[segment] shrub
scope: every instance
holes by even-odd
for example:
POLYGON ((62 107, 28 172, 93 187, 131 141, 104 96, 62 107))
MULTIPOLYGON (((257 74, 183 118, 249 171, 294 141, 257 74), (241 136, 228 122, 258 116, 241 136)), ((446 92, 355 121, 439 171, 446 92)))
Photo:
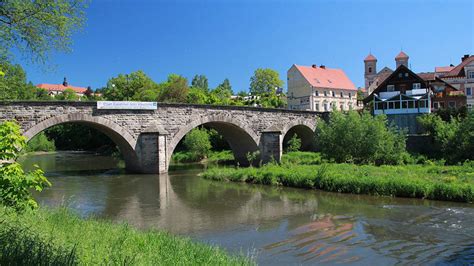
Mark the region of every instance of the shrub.
POLYGON ((296 152, 300 150, 301 146, 301 140, 298 136, 297 134, 294 134, 290 140, 288 141, 287 152, 296 152))
POLYGON ((27 152, 31 152, 42 151, 46 152, 51 151, 55 151, 55 145, 54 140, 49 140, 46 136, 44 132, 41 132, 30 140, 27 144, 26 149, 27 152))
POLYGON ((184 145, 192 155, 193 159, 197 161, 207 157, 211 149, 211 144, 207 130, 203 129, 195 128, 189 132, 186 136, 184 140, 184 145))
POLYGON ((402 163, 406 153, 404 132, 398 132, 395 128, 388 125, 386 116, 382 115, 373 117, 370 113, 366 112, 360 114, 354 111, 345 114, 336 111, 331 113, 329 122, 319 121, 316 133, 316 140, 319 148, 325 156, 338 162, 352 162, 361 164, 366 163, 374 163, 378 165, 385 164, 395 164, 402 163))
POLYGON ((12 207, 19 211, 29 208, 36 208, 37 204, 31 195, 30 190, 41 191, 46 186, 51 185, 44 176, 42 170, 38 169, 31 172, 25 173, 20 165, 15 161, 21 150, 26 147, 25 138, 20 133, 20 126, 14 122, 7 122, 0 124, 0 203, 6 206, 12 207))

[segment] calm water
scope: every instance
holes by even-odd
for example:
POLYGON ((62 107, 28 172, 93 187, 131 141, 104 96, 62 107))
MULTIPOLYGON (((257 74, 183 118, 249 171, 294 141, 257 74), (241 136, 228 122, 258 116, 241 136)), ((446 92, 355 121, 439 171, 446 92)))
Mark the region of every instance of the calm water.
POLYGON ((258 263, 266 265, 333 264, 387 265, 396 264, 464 264, 474 263, 474 205, 446 202, 347 195, 306 190, 209 181, 197 176, 203 166, 174 167, 166 176, 125 174, 116 169, 116 163, 112 158, 81 153, 62 152, 54 154, 32 155, 23 158, 23 164, 28 167, 37 164, 44 169, 53 186, 35 197, 42 203, 53 206, 66 204, 84 216, 92 215, 118 221, 125 221, 138 227, 162 229, 226 248, 230 252, 250 254, 255 257, 258 263))

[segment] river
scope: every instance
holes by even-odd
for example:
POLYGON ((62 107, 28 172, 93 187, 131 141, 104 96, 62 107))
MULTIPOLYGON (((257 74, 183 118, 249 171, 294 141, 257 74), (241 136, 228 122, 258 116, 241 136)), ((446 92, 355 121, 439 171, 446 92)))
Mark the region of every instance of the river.
POLYGON ((110 219, 117 222, 126 222, 140 228, 151 228, 165 230, 210 244, 220 246, 232 253, 252 256, 260 265, 341 264, 372 265, 415 264, 468 264, 474 262, 474 206, 469 204, 411 199, 349 195, 319 191, 211 181, 198 177, 204 166, 197 164, 171 167, 169 174, 160 176, 128 174, 117 168, 117 162, 110 157, 78 152, 59 152, 55 153, 28 155, 20 158, 24 167, 31 169, 35 163, 42 168, 53 185, 40 193, 35 193, 35 197, 41 204, 51 206, 66 205, 85 217, 92 216, 110 219))

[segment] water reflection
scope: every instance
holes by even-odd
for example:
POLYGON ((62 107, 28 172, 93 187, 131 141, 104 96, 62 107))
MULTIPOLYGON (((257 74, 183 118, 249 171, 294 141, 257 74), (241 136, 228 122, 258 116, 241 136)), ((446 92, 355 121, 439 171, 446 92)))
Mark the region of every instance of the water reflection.
POLYGON ((116 162, 110 158, 88 154, 61 153, 26 157, 23 161, 24 165, 38 164, 46 170, 53 187, 35 195, 42 204, 52 205, 67 204, 85 216, 93 215, 117 221, 125 221, 141 228, 158 228, 185 235, 225 247, 231 251, 256 252, 259 264, 283 264, 348 263, 365 265, 370 264, 417 264, 450 263, 467 264, 474 261, 474 210, 470 204, 336 194, 306 190, 209 181, 198 177, 201 166, 174 168, 169 175, 128 175, 115 168, 116 162))

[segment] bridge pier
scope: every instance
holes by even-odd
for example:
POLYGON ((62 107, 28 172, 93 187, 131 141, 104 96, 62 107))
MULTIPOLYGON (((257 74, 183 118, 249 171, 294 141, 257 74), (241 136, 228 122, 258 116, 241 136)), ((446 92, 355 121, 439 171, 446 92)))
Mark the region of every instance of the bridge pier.
POLYGON ((261 162, 264 164, 274 161, 279 163, 281 159, 282 155, 283 147, 283 138, 281 130, 271 130, 271 129, 261 133, 260 146, 260 152, 261 162))
POLYGON ((138 172, 149 174, 166 173, 168 169, 167 155, 166 148, 166 134, 162 134, 157 132, 147 132, 139 135, 136 148, 137 159, 136 163, 138 167, 136 167, 138 172))

